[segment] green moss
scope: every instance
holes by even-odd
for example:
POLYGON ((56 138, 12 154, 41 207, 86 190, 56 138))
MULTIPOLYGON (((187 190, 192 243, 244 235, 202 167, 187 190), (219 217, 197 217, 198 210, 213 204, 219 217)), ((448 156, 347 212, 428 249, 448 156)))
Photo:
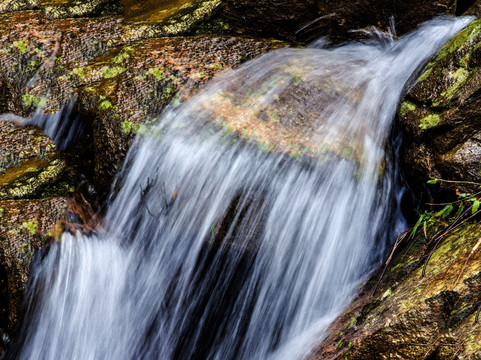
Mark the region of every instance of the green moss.
POLYGON ((166 87, 165 89, 164 87, 162 98, 163 100, 167 100, 172 97, 173 93, 174 93, 174 89, 171 87, 166 87))
POLYGON ((164 68, 160 67, 158 68, 152 68, 147 71, 147 73, 152 75, 159 81, 165 80, 164 79, 164 68))
POLYGON ((421 76, 417 79, 417 82, 421 82, 428 78, 431 74, 433 70, 432 65, 433 67, 433 64, 429 64, 427 70, 425 70, 421 76))
POLYGON ((104 100, 100 102, 99 107, 101 110, 105 111, 109 109, 113 108, 113 104, 108 100, 104 100))
POLYGON ((21 54, 23 54, 27 53, 28 49, 28 44, 26 40, 22 40, 18 41, 14 41, 11 47, 19 50, 21 54))
POLYGON ((126 68, 119 66, 115 66, 113 67, 106 67, 104 70, 103 74, 104 78, 108 79, 113 78, 121 74, 126 71, 126 68))
POLYGON ((36 60, 31 60, 28 65, 28 70, 31 71, 35 70, 38 65, 38 61, 36 60))
POLYGON ((84 79, 85 77, 85 73, 83 68, 75 68, 70 72, 73 74, 77 75, 80 79, 84 79))
POLYGON ((347 324, 348 329, 350 329, 356 324, 356 320, 357 316, 352 316, 347 324))
POLYGON ((441 96, 445 98, 446 100, 450 100, 454 97, 461 86, 464 85, 468 78, 470 74, 470 72, 464 68, 460 68, 455 72, 451 74, 450 73, 450 78, 455 80, 454 84, 448 88, 445 92, 441 93, 441 96))
POLYGON ((119 64, 130 58, 130 54, 126 52, 122 52, 113 58, 112 62, 116 64, 119 64))
POLYGON ((481 20, 477 20, 473 22, 465 29, 446 43, 437 54, 434 62, 437 62, 443 59, 448 55, 463 48, 468 45, 480 34, 481 30, 481 20))
POLYGON ((432 128, 436 126, 440 123, 441 119, 440 115, 438 114, 431 114, 421 119, 420 122, 419 127, 424 130, 426 130, 432 128))
POLYGON ((35 235, 33 234, 37 233, 37 223, 34 221, 30 221, 28 222, 23 222, 22 227, 23 228, 28 230, 31 235, 35 235))
POLYGON ((416 110, 416 105, 413 103, 408 101, 404 101, 401 105, 400 110, 399 112, 401 116, 404 116, 407 112, 416 110))
POLYGON ((33 105, 38 106, 41 100, 41 99, 33 95, 26 93, 22 95, 22 100, 24 104, 27 108, 29 108, 33 105))
POLYGON ((138 131, 139 127, 140 126, 129 121, 124 121, 121 123, 122 129, 122 131, 126 134, 136 133, 138 131))

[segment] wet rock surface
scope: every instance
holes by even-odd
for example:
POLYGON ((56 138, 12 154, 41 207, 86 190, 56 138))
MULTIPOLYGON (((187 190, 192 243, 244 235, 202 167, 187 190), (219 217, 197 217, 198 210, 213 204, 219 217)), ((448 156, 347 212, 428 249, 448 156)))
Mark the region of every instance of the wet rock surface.
POLYGON ((127 150, 134 135, 139 131, 148 131, 144 125, 153 121, 169 103, 182 101, 194 94, 203 85, 216 74, 224 70, 232 69, 260 54, 279 47, 285 47, 285 42, 221 36, 199 36, 195 37, 176 37, 145 40, 114 49, 106 55, 94 59, 87 66, 79 68, 72 73, 81 86, 78 96, 78 109, 89 114, 93 120, 94 142, 96 158, 96 180, 103 189, 107 188, 127 150))
POLYGON ((11 115, 2 115, 0 124, 0 262, 7 275, 6 292, 1 294, 2 316, 1 328, 13 329, 17 319, 17 311, 28 276, 30 265, 35 251, 42 248, 60 233, 59 221, 66 213, 68 198, 74 192, 75 176, 64 155, 58 152, 56 145, 40 129, 29 126, 22 126, 18 123, 24 119, 11 115))
POLYGON ((377 271, 362 288, 360 294, 343 314, 329 327, 327 339, 311 354, 310 359, 476 359, 480 356, 481 330, 480 324, 475 322, 481 299, 481 264, 476 260, 481 228, 479 224, 465 224, 448 234, 438 246, 433 248, 433 234, 428 235, 427 240, 422 234, 399 250, 388 267, 378 287, 376 288, 382 270, 377 271), (428 262, 423 276, 423 269, 429 255, 434 251, 428 262))
MULTIPOLYGON (((394 25, 398 34, 403 34, 413 29, 420 23, 438 15, 456 13, 456 0, 428 1, 423 2, 413 1, 401 1, 361 0, 346 2, 308 0, 294 1, 278 0, 274 1, 230 0, 200 0, 194 1, 180 0, 139 2, 135 0, 123 0, 125 18, 133 22, 165 22, 168 17, 182 16, 182 13, 194 14, 195 10, 203 8, 201 21, 197 21, 198 26, 191 28, 197 32, 252 35, 285 39, 303 43, 315 40, 321 36, 329 35, 336 41, 354 38, 351 31, 369 27, 376 27, 386 30, 394 25)), ((357 35, 362 36, 362 31, 357 35)))
POLYGON ((403 145, 403 160, 406 166, 408 176, 412 179, 420 179, 426 181, 433 177, 457 182, 453 184, 441 183, 432 188, 436 192, 455 187, 462 192, 476 192, 479 186, 465 182, 481 183, 481 147, 479 130, 481 125, 480 106, 481 73, 479 67, 481 56, 479 48, 481 41, 481 23, 478 19, 447 43, 424 69, 407 94, 399 112, 400 123, 408 135, 403 145))

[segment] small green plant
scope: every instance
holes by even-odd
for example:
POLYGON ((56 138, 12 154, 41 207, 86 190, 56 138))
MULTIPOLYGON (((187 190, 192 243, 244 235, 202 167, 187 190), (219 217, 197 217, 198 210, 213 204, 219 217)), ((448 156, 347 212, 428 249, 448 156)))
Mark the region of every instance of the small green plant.
MULTIPOLYGON (((429 204, 433 206, 443 206, 442 210, 436 211, 433 210, 429 211, 427 210, 420 214, 418 220, 410 232, 410 238, 413 238, 422 223, 424 231, 426 237, 428 228, 439 225, 440 221, 445 220, 451 222, 458 218, 463 214, 464 214, 466 209, 470 209, 472 215, 476 214, 479 210, 481 205, 481 201, 477 198, 481 193, 480 191, 473 194, 465 193, 457 193, 457 200, 451 202, 436 204, 429 204)), ((481 186, 481 184, 468 181, 459 181, 439 179, 429 179, 426 184, 434 185, 440 182, 453 183, 461 183, 481 186)))
MULTIPOLYGON (((457 193, 457 199, 451 202, 435 204, 427 204, 433 206, 444 206, 439 210, 426 210, 420 214, 416 223, 412 228, 400 233, 388 258, 385 263, 384 268, 374 289, 373 294, 376 292, 387 268, 398 246, 407 239, 413 239, 422 225, 425 238, 428 238, 428 233, 431 233, 429 243, 434 244, 425 259, 422 274, 424 277, 429 262, 432 256, 443 240, 448 234, 480 213, 481 200, 480 199, 481 191, 472 194, 466 193, 457 193)), ((441 182, 457 184, 464 184, 475 185, 481 188, 481 183, 466 181, 446 180, 437 178, 428 180, 427 184, 434 185, 441 182)), ((481 244, 481 239, 473 249, 473 253, 481 244)), ((481 305, 479 310, 481 313, 481 305)))

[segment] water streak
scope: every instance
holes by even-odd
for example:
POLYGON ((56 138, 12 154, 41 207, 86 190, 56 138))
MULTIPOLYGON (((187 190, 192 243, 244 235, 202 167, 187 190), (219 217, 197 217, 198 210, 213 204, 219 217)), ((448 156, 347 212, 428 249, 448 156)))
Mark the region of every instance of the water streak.
POLYGON ((26 322, 8 357, 22 359, 294 359, 309 353, 311 343, 347 303, 360 282, 384 254, 386 239, 399 229, 394 179, 396 167, 385 151, 397 104, 409 78, 442 44, 470 21, 466 19, 442 19, 431 22, 398 41, 381 44, 351 44, 332 49, 286 49, 267 54, 220 78, 188 103, 166 111, 157 125, 136 139, 117 182, 118 193, 112 194, 104 228, 90 238, 65 234, 61 242, 39 256, 26 293, 26 322), (260 148, 274 137, 278 143, 274 150, 289 152, 297 158, 301 150, 312 159, 301 161, 282 154, 260 151, 256 145, 246 144, 212 125, 218 123, 240 132, 255 123, 260 148), (276 111, 268 123, 264 116, 276 111))

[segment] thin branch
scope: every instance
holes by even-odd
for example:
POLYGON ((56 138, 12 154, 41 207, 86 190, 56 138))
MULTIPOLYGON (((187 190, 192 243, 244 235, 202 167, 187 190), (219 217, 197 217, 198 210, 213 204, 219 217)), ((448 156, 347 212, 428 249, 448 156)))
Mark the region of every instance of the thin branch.
POLYGON ((405 239, 409 233, 410 229, 399 234, 396 240, 392 250, 386 262, 383 270, 373 291, 371 296, 373 296, 378 289, 382 279, 393 256, 397 248, 405 239))

